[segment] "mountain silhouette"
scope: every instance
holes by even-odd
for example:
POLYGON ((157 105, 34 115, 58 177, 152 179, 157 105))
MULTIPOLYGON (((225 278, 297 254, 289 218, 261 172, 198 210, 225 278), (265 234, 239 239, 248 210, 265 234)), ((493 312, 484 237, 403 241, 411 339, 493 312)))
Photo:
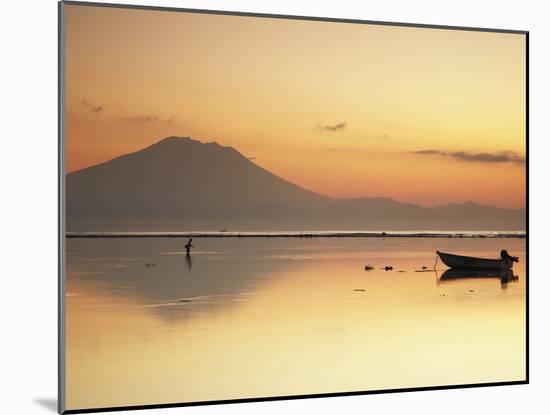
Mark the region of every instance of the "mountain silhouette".
POLYGON ((67 231, 154 231, 217 230, 298 230, 315 229, 334 230, 357 229, 429 229, 508 230, 525 229, 525 211, 521 209, 507 209, 477 205, 471 202, 430 208, 383 198, 334 199, 305 189, 273 174, 254 163, 231 147, 224 147, 214 142, 202 143, 187 137, 168 137, 144 149, 68 174, 66 178, 67 231))

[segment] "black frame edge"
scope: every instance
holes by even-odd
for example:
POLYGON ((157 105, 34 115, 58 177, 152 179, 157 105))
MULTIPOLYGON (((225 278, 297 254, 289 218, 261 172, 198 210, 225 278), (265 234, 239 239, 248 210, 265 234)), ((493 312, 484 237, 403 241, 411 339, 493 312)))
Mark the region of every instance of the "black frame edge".
POLYGON ((58 210, 57 214, 58 228, 57 242, 58 252, 58 311, 57 328, 58 338, 57 407, 58 414, 64 413, 66 409, 66 353, 65 330, 65 237, 66 230, 65 223, 65 143, 65 33, 65 2, 62 1, 58 3, 58 42, 57 46, 58 60, 58 72, 57 76, 58 88, 58 100, 57 104, 58 112, 58 164, 57 190, 58 210))
POLYGON ((93 408, 66 410, 62 414, 78 414, 96 412, 106 412, 136 410, 161 409, 183 407, 246 403, 306 399, 312 399, 336 397, 344 397, 396 393, 423 392, 429 391, 461 389, 502 386, 512 386, 529 384, 527 380, 515 381, 471 384, 457 385, 418 387, 383 390, 341 392, 304 395, 295 395, 251 398, 244 398, 224 400, 201 401, 180 403, 123 406, 113 407, 93 408))
POLYGON ((529 136, 530 129, 529 128, 530 123, 529 94, 530 83, 529 76, 529 61, 530 57, 529 42, 530 34, 528 30, 525 34, 525 83, 526 87, 525 94, 525 125, 526 159, 526 256, 526 291, 525 295, 526 317, 526 365, 525 372, 526 382, 529 383, 530 366, 530 354, 529 350, 530 340, 529 341, 530 333, 529 315, 530 299, 530 273, 529 236, 530 232, 529 213, 529 136))
POLYGON ((118 8, 140 10, 151 10, 169 12, 178 12, 202 14, 225 15, 245 17, 268 18, 276 19, 329 22, 359 24, 365 24, 387 26, 395 26, 417 28, 425 28, 445 30, 479 31, 488 32, 512 34, 527 34, 527 30, 488 28, 461 26, 428 24, 385 21, 376 21, 346 18, 335 18, 315 16, 291 15, 248 12, 243 12, 227 10, 198 9, 190 8, 183 8, 163 6, 134 5, 126 4, 65 0, 61 1, 67 5, 76 6, 118 8))

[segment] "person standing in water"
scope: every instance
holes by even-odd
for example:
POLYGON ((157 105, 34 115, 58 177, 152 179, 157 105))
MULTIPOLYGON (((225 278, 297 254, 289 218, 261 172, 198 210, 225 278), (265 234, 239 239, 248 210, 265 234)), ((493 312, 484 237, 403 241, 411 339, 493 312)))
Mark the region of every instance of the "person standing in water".
POLYGON ((188 243, 185 245, 186 253, 187 256, 190 256, 191 248, 195 246, 192 245, 192 239, 189 239, 188 243))

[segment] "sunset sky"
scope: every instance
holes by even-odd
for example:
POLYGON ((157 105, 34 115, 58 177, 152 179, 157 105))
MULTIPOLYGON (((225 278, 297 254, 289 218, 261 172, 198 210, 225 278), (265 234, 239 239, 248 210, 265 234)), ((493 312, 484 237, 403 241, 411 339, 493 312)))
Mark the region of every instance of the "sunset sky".
POLYGON ((468 201, 507 207, 525 207, 525 123, 525 35, 512 34, 228 16, 107 8, 69 5, 66 9, 67 172, 71 172, 142 148, 173 134, 233 147, 265 169, 303 187, 334 197, 385 196, 424 205, 468 201))

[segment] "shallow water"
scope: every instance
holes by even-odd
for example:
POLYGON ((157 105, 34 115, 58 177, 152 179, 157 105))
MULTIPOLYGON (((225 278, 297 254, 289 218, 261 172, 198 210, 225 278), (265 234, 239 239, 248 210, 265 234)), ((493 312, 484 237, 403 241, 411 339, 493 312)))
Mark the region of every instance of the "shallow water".
MULTIPOLYGON (((190 259, 184 255, 185 238, 127 238, 117 239, 67 239, 67 409, 355 391, 523 380, 526 372, 525 351, 525 239, 376 238, 257 238, 231 239, 193 238, 194 250, 190 259), (434 268, 436 250, 495 258, 503 247, 521 259, 512 272, 519 279, 506 283, 495 277, 442 279, 442 272, 417 272, 423 267, 434 268), (394 267, 391 272, 380 269, 388 264, 394 267), (375 267, 365 272, 366 263, 375 267)), ((436 269, 445 270, 445 266, 439 262, 436 269)))

